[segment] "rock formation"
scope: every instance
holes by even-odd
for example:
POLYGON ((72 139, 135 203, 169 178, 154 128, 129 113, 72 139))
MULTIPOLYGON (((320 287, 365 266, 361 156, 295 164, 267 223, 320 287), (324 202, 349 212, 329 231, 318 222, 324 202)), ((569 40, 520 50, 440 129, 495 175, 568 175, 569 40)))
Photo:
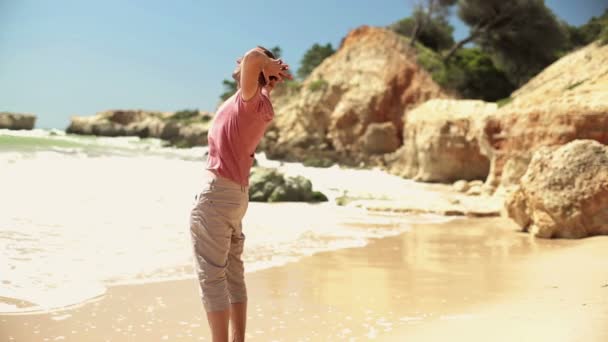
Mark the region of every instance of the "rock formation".
POLYGON ((507 187, 518 184, 520 178, 525 173, 533 152, 544 146, 560 146, 576 139, 591 139, 608 145, 608 45, 600 46, 595 42, 588 46, 565 56, 547 68, 521 88, 512 94, 512 101, 485 120, 480 141, 482 153, 491 160, 490 173, 486 183, 494 187, 507 187))
POLYGON ((271 158, 303 160, 310 156, 327 157, 346 163, 357 163, 361 160, 368 160, 382 153, 395 151, 401 143, 404 112, 431 98, 446 97, 443 91, 432 80, 429 74, 416 64, 416 57, 405 38, 387 29, 364 26, 352 31, 346 36, 337 52, 323 61, 303 83, 298 91, 287 99, 274 100, 276 115, 269 134, 261 146, 271 158), (379 135, 386 135, 386 141, 380 141, 379 135))
POLYGON ((481 154, 478 139, 482 126, 483 120, 496 110, 496 104, 475 100, 457 100, 435 99, 425 103, 408 112, 405 121, 403 132, 403 145, 399 151, 388 158, 391 172, 404 177, 421 181, 442 182, 452 182, 460 179, 467 180, 479 179, 485 180, 489 170, 489 160, 481 154))
POLYGON ((211 113, 195 111, 170 112, 166 113, 138 110, 112 110, 103 112, 90 117, 72 116, 70 126, 66 129, 67 133, 96 135, 103 136, 138 136, 142 138, 150 137, 163 139, 179 146, 195 146, 207 144, 207 133, 212 117, 211 113))
POLYGON ((23 130, 30 130, 34 128, 36 119, 35 115, 28 114, 24 114, 5 112, 0 112, 0 129, 23 130))
POLYGON ((577 238, 601 234, 608 234, 608 147, 593 140, 576 140, 558 148, 552 147, 542 147, 535 152, 518 188, 509 195, 505 203, 508 215, 524 229, 539 237, 550 238, 558 237, 569 238, 577 238))

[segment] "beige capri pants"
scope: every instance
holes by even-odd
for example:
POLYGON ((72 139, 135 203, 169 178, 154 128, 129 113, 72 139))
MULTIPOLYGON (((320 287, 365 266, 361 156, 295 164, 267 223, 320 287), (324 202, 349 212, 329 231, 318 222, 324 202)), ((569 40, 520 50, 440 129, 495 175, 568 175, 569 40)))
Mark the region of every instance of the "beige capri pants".
POLYGON ((190 215, 190 230, 194 256, 194 264, 200 286, 199 291, 206 312, 224 310, 229 308, 229 303, 240 303, 248 301, 244 277, 244 268, 242 257, 245 236, 242 232, 242 221, 248 206, 248 188, 209 171, 205 171, 206 175, 202 190, 195 198, 195 202, 190 215))

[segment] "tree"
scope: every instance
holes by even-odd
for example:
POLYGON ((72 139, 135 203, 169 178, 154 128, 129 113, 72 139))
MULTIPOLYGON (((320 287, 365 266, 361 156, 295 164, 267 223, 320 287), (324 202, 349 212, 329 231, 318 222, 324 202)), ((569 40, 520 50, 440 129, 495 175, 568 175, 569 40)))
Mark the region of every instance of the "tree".
POLYGON ((220 96, 221 100, 224 101, 231 97, 237 90, 237 82, 234 80, 232 80, 225 79, 221 82, 223 83, 224 91, 220 96))
POLYGON ((566 44, 566 32, 552 13, 545 5, 543 0, 459 0, 459 17, 471 28, 469 36, 455 44, 443 59, 447 62, 457 51, 469 42, 475 42, 491 55, 496 65, 503 70, 514 84, 521 85, 530 78, 556 59, 559 51, 566 44))
MULTIPOLYGON (((237 90, 237 82, 234 80, 223 79, 222 83, 224 88, 224 92, 220 95, 220 100, 224 101, 234 94, 237 90)), ((282 49, 278 46, 275 46, 269 49, 277 59, 281 57, 282 53, 282 49)))
POLYGON ((569 46, 567 50, 586 45, 596 40, 600 39, 600 40, 608 34, 608 10, 607 8, 600 17, 593 17, 586 23, 578 27, 572 26, 565 24, 564 25, 568 33, 569 46))
POLYGON ((515 90, 515 86, 509 81, 505 74, 495 66, 490 56, 479 48, 462 48, 446 63, 443 73, 438 78, 438 83, 447 88, 457 91, 463 98, 476 99, 480 99, 491 102, 508 97, 515 90))
POLYGON ((444 48, 443 44, 453 43, 452 35, 453 29, 447 20, 449 13, 449 7, 455 4, 458 0, 425 0, 424 3, 420 3, 415 6, 412 17, 402 20, 401 23, 403 26, 400 33, 410 37, 410 46, 414 46, 415 42, 419 39, 428 47, 438 51, 439 48, 434 46, 441 45, 442 50, 444 48), (426 45, 423 40, 427 41, 426 45))
POLYGON ((279 46, 275 46, 270 49, 271 53, 272 52, 276 59, 277 59, 281 58, 282 54, 282 50, 279 46))
POLYGON ((454 45, 453 34, 454 27, 452 27, 444 16, 438 16, 427 21, 421 26, 418 24, 420 19, 416 19, 423 14, 420 9, 416 9, 412 17, 407 17, 389 26, 389 28, 402 35, 410 37, 410 44, 413 45, 415 38, 427 47, 435 51, 438 51, 447 49, 454 45))
POLYGON ((315 43, 311 48, 307 50, 301 60, 300 67, 297 71, 297 75, 302 79, 306 78, 324 59, 335 53, 335 51, 330 42, 323 46, 315 43))

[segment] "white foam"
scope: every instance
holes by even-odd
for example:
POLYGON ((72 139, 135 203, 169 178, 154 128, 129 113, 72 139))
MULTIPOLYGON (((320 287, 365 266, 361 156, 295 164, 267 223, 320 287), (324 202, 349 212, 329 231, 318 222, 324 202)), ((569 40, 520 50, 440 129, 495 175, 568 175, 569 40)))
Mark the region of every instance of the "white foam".
MULTIPOLYGON (((51 310, 84 302, 102 296, 108 285, 151 282, 194 277, 189 230, 189 215, 202 180, 204 148, 180 149, 162 147, 156 142, 142 141, 138 138, 95 138, 56 134, 48 139, 71 139, 78 146, 92 146, 104 152, 93 156, 80 147, 50 148, 24 153, 17 151, 0 152, 0 259, 7 261, 0 263, 0 297, 13 298, 32 303, 34 307, 19 308, 9 302, 0 302, 0 312, 42 310, 51 310), (125 145, 134 152, 129 154, 115 152, 125 145)), ((372 239, 404 233, 410 224, 422 220, 432 222, 444 219, 436 216, 369 215, 360 209, 338 206, 333 203, 315 204, 290 203, 276 204, 251 203, 244 221, 244 231, 247 237, 244 258, 249 272, 285 264, 319 252, 366 245, 372 239)), ((317 190, 336 196, 347 189, 351 193, 374 196, 395 195, 416 188, 376 170, 321 169, 304 167, 294 163, 284 163, 279 169, 291 175, 300 174, 310 178, 317 190), (371 194, 368 182, 375 182, 371 194)), ((26 133, 9 133, 28 136, 49 136, 48 131, 34 131, 26 133)), ((273 164, 260 155, 261 165, 273 164)))

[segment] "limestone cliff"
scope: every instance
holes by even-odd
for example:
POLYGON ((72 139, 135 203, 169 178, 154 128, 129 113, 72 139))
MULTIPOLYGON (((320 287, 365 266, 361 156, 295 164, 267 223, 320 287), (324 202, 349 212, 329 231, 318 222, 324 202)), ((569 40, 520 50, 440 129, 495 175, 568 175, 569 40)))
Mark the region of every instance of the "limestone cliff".
POLYGON ((565 144, 576 139, 591 139, 608 145, 608 45, 603 46, 593 43, 586 47, 573 52, 557 61, 512 94, 512 101, 485 120, 480 138, 481 150, 491 161, 490 173, 486 183, 492 186, 501 186, 506 187, 518 184, 520 179, 526 171, 533 152, 544 146, 557 146, 565 144))
POLYGON ((348 163, 369 160, 383 153, 395 151, 402 142, 403 118, 410 109, 429 99, 446 97, 443 91, 432 80, 428 73, 416 64, 416 57, 405 38, 387 29, 365 26, 352 31, 346 36, 337 52, 323 61, 303 83, 300 89, 286 99, 274 99, 276 116, 262 147, 272 158, 302 160, 311 155, 324 155, 348 163), (386 142, 377 138, 386 134, 386 142))
POLYGON ((489 160, 481 154, 478 139, 482 121, 496 110, 496 104, 475 100, 458 100, 434 99, 423 104, 410 111, 405 119, 403 138, 404 142, 400 150, 388 158, 390 171, 395 174, 421 181, 444 182, 452 182, 460 179, 469 180, 479 179, 485 180, 489 170, 489 160))

